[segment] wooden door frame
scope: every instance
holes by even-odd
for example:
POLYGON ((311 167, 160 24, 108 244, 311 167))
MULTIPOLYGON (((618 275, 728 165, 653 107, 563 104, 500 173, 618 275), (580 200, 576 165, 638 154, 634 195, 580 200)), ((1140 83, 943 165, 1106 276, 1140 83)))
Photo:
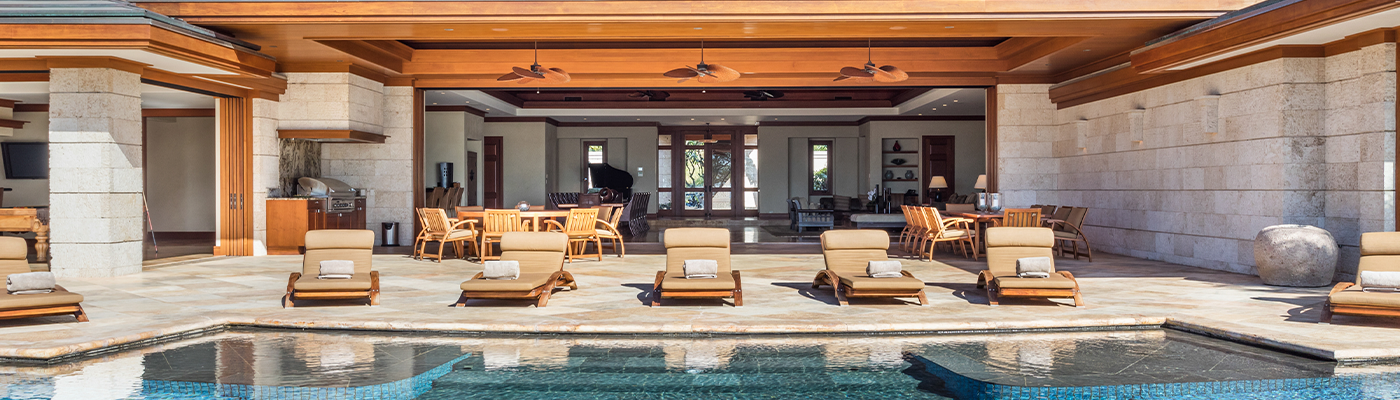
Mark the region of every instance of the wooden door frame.
POLYGON ((504 136, 485 136, 483 139, 483 152, 485 156, 483 160, 483 169, 482 173, 483 181, 483 194, 491 192, 491 189, 496 189, 497 196, 494 204, 488 199, 483 198, 482 205, 488 208, 504 208, 503 160, 504 152, 504 136), (489 168, 493 163, 489 159, 490 153, 486 151, 493 142, 500 148, 499 153, 496 157, 495 168, 489 168), (487 185, 494 182, 494 185, 487 185))
POLYGON ((921 144, 919 157, 920 167, 923 173, 920 182, 920 204, 927 204, 933 201, 929 193, 928 185, 933 175, 928 158, 929 154, 928 149, 930 141, 935 138, 945 138, 950 141, 954 151, 948 153, 948 161, 953 167, 953 173, 944 175, 948 188, 940 190, 956 193, 956 137, 952 135, 925 135, 921 137, 921 144), (924 201, 926 197, 928 201, 924 201))
MULTIPOLYGON (((724 215, 718 215, 717 211, 711 209, 711 216, 717 218, 741 218, 758 216, 758 210, 747 210, 743 204, 745 189, 742 181, 745 171, 743 160, 745 148, 744 141, 745 135, 758 133, 757 126, 712 126, 710 130, 731 130, 734 136, 731 140, 731 174, 731 199, 732 209, 727 211, 720 210, 724 215)), ((684 196, 685 190, 683 186, 684 160, 683 154, 686 148, 683 136, 685 132, 705 128, 694 126, 660 126, 658 130, 658 136, 671 135, 672 140, 670 148, 672 152, 671 162, 672 186, 669 190, 672 194, 672 208, 668 210, 658 210, 658 215, 685 217, 703 216, 705 210, 692 210, 688 211, 684 209, 684 196)), ((712 160, 708 143, 705 147, 707 167, 712 160)), ((706 209, 712 207, 712 200, 706 197, 706 209)), ((707 184, 711 177, 707 175, 707 184)), ((662 190, 658 187, 658 193, 662 190)))

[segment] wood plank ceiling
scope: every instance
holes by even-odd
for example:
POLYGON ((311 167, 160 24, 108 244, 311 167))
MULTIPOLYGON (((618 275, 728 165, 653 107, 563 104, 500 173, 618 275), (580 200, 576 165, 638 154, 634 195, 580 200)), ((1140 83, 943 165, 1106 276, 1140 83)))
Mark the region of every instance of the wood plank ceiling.
POLYGON ((1156 38, 1256 1, 1252 0, 1127 0, 1109 3, 1087 0, 1039 1, 965 0, 893 1, 580 1, 338 2, 265 2, 253 7, 239 1, 137 2, 140 6, 263 46, 262 51, 277 58, 281 72, 357 71, 382 75, 383 79, 413 79, 414 86, 436 88, 520 88, 518 84, 494 80, 514 67, 529 67, 535 54, 526 44, 540 43, 539 64, 568 70, 573 80, 555 87, 602 88, 698 88, 696 81, 681 83, 661 75, 664 71, 699 62, 699 40, 707 40, 706 62, 724 64, 745 74, 738 80, 705 87, 761 88, 982 86, 1015 82, 1056 82, 1087 71, 1083 68, 1128 61, 1129 52, 1156 38), (875 42, 869 55, 877 65, 894 65, 910 73, 907 81, 889 84, 832 81, 843 66, 859 66, 867 61, 866 39, 875 42))

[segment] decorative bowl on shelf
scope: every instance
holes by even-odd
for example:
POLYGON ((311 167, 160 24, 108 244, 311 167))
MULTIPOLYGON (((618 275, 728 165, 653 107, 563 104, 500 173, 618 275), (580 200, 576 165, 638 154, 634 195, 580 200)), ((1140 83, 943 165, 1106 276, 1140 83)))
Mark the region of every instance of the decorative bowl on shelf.
POLYGON ((890 161, 891 164, 896 165, 902 165, 904 164, 908 161, 902 158, 895 158, 890 161))

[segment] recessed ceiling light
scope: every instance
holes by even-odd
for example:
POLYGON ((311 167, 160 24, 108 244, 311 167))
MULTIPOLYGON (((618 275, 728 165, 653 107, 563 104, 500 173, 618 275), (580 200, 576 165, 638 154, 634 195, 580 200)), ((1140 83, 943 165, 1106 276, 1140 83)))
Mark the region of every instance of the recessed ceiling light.
POLYGON ((704 28, 700 27, 695 27, 692 29, 697 30, 701 30, 704 28))
POLYGON ((938 108, 933 108, 931 109, 936 111, 937 109, 938 108))
POLYGON ((1091 51, 1091 49, 1090 49, 1086 49, 1082 51, 1087 52, 1091 51))
POLYGON ((444 31, 454 31, 454 29, 449 28, 445 28, 447 29, 444 29, 444 31))
POLYGON ((486 111, 490 111, 490 109, 488 108, 486 109, 484 110, 486 111))
POLYGON ((695 118, 691 118, 690 120, 695 120, 695 118))
POLYGON ((951 29, 955 27, 953 26, 946 26, 943 28, 947 29, 951 29))
POLYGON ((720 118, 720 120, 726 120, 724 118, 720 118))
POLYGON ((584 119, 583 117, 583 120, 587 120, 586 116, 584 119))
POLYGON ((273 45, 268 47, 272 48, 276 48, 279 46, 273 45))
POLYGON ((600 26, 604 24, 600 23, 590 23, 587 25, 594 26, 600 26))
POLYGON ((920 116, 924 115, 923 114, 919 113, 921 114, 916 114, 920 116))
POLYGON ((946 104, 942 104, 942 106, 946 107, 948 105, 946 104))
POLYGON ((756 74, 753 72, 742 72, 742 74, 756 74))
POLYGON ((500 32, 504 32, 509 30, 506 28, 493 28, 492 31, 500 32))
POLYGON ((959 100, 956 100, 956 99, 952 101, 955 103, 959 102, 959 100))
POLYGON ((888 28, 892 30, 903 30, 907 28, 903 26, 892 26, 888 28))
POLYGON ((439 103, 434 102, 436 103, 432 103, 433 105, 437 105, 439 103))

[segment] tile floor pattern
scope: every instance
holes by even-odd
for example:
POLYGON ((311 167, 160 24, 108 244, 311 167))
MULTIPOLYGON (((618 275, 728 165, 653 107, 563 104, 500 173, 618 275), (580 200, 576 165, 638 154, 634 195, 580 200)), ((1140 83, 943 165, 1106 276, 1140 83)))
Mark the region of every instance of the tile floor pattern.
POLYGON ((225 258, 160 268, 124 277, 62 280, 64 286, 83 295, 92 322, 79 324, 66 316, 0 321, 0 357, 47 358, 224 324, 319 328, 501 332, 667 333, 687 332, 744 333, 951 331, 1169 324, 1332 359, 1349 360, 1400 356, 1400 320, 1338 316, 1332 325, 1315 324, 1328 288, 1282 288, 1262 285, 1256 277, 1099 253, 1096 262, 1058 260, 1059 268, 1073 272, 1080 280, 1087 307, 1075 308, 1062 301, 1004 299, 1001 307, 988 307, 983 291, 975 289, 975 274, 986 264, 944 254, 938 262, 904 259, 905 268, 926 282, 930 306, 922 307, 898 300, 853 299, 850 307, 837 307, 831 289, 811 290, 810 281, 823 264, 819 255, 734 255, 732 264, 743 273, 746 307, 735 308, 717 300, 665 300, 659 309, 645 306, 654 277, 665 256, 641 255, 567 264, 581 286, 577 292, 558 291, 545 309, 532 307, 529 302, 474 300, 465 308, 448 307, 459 295, 458 283, 481 270, 480 264, 454 259, 440 264, 394 255, 375 256, 375 269, 381 272, 382 299, 378 308, 331 301, 283 310, 279 301, 285 290, 288 273, 299 269, 300 256, 225 258))

